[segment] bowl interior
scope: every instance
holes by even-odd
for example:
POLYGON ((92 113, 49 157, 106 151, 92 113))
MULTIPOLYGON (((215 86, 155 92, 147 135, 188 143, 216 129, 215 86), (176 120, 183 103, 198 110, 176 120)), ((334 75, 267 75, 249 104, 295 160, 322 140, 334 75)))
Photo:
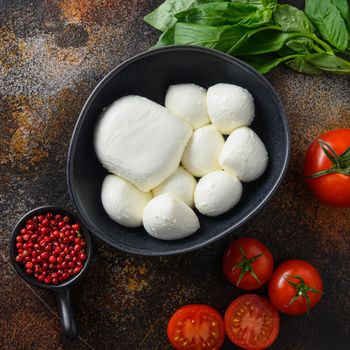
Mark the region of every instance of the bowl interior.
POLYGON ((11 239, 10 244, 10 254, 13 265, 18 274, 28 282, 36 287, 54 290, 69 288, 71 285, 75 284, 78 280, 86 271, 91 260, 92 253, 92 249, 91 238, 89 233, 87 229, 81 224, 81 220, 72 212, 66 209, 58 207, 47 206, 43 206, 32 210, 25 214, 18 222, 13 230, 11 239), (20 230, 25 227, 25 222, 35 216, 48 213, 48 212, 52 212, 54 214, 68 215, 73 219, 74 223, 79 223, 81 226, 81 231, 86 242, 86 246, 85 249, 87 258, 80 272, 72 277, 61 283, 57 285, 49 284, 48 285, 37 280, 32 276, 27 274, 23 265, 15 261, 16 253, 17 250, 15 246, 16 244, 16 237, 20 234, 20 230))
POLYGON ((238 60, 212 50, 197 47, 184 46, 165 48, 144 53, 127 61, 107 75, 93 92, 83 109, 73 134, 68 160, 68 186, 74 204, 83 221, 94 234, 107 243, 115 247, 128 252, 147 255, 163 255, 180 253, 201 247, 217 239, 236 228, 257 211, 276 189, 284 174, 289 159, 289 134, 287 120, 281 103, 276 93, 267 80, 247 65, 238 60), (93 148, 93 135, 96 122, 103 108, 122 96, 133 94, 144 96, 163 105, 166 92, 169 85, 180 83, 194 83, 206 88, 217 83, 230 83, 239 85, 249 90, 254 97, 256 112, 255 120, 251 126, 264 142, 269 154, 269 163, 266 172, 256 181, 244 185, 243 195, 238 205, 228 212, 220 216, 211 218, 199 214, 201 227, 198 232, 187 238, 176 241, 165 241, 157 240, 149 236, 142 227, 130 229, 119 225, 110 219, 102 207, 100 196, 102 182, 107 172, 98 161, 93 148))

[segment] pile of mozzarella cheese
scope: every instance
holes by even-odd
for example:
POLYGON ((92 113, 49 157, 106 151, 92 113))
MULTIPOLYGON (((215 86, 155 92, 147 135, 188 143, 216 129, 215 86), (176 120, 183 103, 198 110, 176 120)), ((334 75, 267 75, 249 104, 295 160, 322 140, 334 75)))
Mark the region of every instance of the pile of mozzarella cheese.
POLYGON ((110 218, 120 224, 129 227, 143 226, 149 234, 158 239, 171 240, 183 238, 192 234, 198 230, 200 225, 197 215, 191 208, 195 207, 201 213, 208 216, 215 216, 225 213, 237 204, 242 194, 242 182, 249 182, 258 178, 266 169, 268 158, 266 148, 255 132, 248 127, 252 123, 255 113, 253 96, 247 90, 239 86, 221 83, 213 86, 206 90, 194 84, 182 84, 170 86, 167 92, 164 107, 146 98, 139 96, 124 96, 105 109, 96 127, 94 141, 96 153, 101 163, 111 174, 107 175, 103 181, 101 194, 102 204, 110 218))

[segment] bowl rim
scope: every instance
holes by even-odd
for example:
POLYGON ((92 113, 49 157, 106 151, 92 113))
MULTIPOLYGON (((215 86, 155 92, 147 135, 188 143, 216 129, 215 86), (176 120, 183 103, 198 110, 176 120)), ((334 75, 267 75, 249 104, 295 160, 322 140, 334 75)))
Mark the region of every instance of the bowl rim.
POLYGON ((224 237, 245 223, 260 211, 276 192, 282 181, 286 173, 290 159, 291 141, 290 133, 287 116, 282 103, 276 91, 268 80, 251 66, 237 58, 213 49, 190 45, 172 45, 143 52, 132 57, 122 62, 105 75, 97 84, 89 96, 82 108, 73 130, 68 152, 66 172, 68 190, 70 197, 80 219, 92 234, 109 245, 122 251, 133 254, 145 256, 167 256, 181 254, 193 251, 204 247, 224 237), (77 136, 80 132, 83 123, 88 110, 96 97, 105 85, 120 71, 129 65, 146 57, 151 57, 163 52, 173 52, 176 51, 189 51, 209 54, 235 64, 248 71, 270 88, 274 95, 281 116, 284 132, 284 137, 286 144, 285 155, 282 166, 282 170, 279 174, 277 179, 264 198, 255 208, 230 227, 216 235, 193 245, 183 248, 177 248, 166 251, 151 251, 140 248, 136 248, 116 243, 108 237, 102 234, 98 228, 93 224, 85 214, 81 207, 77 196, 73 188, 73 181, 72 177, 73 171, 73 167, 72 156, 75 152, 77 144, 77 136))
POLYGON ((92 243, 90 234, 87 228, 78 215, 71 210, 63 207, 45 205, 34 208, 24 214, 17 222, 13 228, 11 235, 9 246, 10 259, 15 270, 20 277, 28 283, 42 289, 45 289, 57 292, 68 289, 79 281, 80 279, 87 271, 92 259, 92 243), (19 263, 15 261, 15 248, 16 238, 19 234, 20 230, 23 228, 26 221, 34 216, 46 213, 47 212, 60 213, 65 215, 69 215, 75 222, 79 222, 86 243, 86 247, 85 249, 87 258, 80 272, 63 282, 56 285, 52 284, 46 284, 37 280, 32 276, 27 274, 19 263))

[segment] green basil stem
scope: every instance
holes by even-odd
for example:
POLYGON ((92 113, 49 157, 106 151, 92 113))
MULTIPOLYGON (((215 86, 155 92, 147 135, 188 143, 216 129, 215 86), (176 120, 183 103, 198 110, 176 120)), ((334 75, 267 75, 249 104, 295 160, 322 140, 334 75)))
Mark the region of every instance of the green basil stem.
MULTIPOLYGON (((326 50, 326 53, 333 55, 334 55, 334 52, 332 48, 326 43, 322 40, 317 37, 314 33, 302 32, 298 33, 294 33, 297 34, 294 36, 298 37, 296 36, 306 37, 311 39, 318 43, 318 44, 326 50)), ((320 47, 315 46, 316 51, 320 52, 318 53, 323 53, 324 51, 319 48, 320 47)))
POLYGON ((309 34, 308 37, 312 39, 325 49, 328 54, 333 54, 334 56, 334 52, 332 48, 325 42, 317 37, 317 35, 313 34, 309 34))
POLYGON ((313 47, 315 50, 316 51, 319 53, 324 53, 324 49, 323 51, 319 46, 314 45, 314 47, 313 47))

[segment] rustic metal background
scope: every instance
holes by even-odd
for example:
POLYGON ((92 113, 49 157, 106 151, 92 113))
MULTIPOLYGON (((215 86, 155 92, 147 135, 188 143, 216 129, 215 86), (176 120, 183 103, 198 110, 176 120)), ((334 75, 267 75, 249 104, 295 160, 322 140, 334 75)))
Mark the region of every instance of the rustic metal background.
MULTIPOLYGON (((158 258, 137 257, 116 251, 94 239, 95 254, 93 263, 85 281, 73 290, 73 300, 81 337, 72 343, 62 337, 55 301, 52 295, 44 291, 34 290, 17 277, 8 261, 8 243, 11 230, 19 217, 33 207, 45 204, 71 206, 66 187, 65 169, 67 149, 72 131, 82 105, 96 84, 106 73, 124 60, 147 49, 156 41, 157 33, 143 22, 143 16, 160 4, 161 0, 89 0, 0 0, 0 110, 1 116, 0 159, 1 169, 0 188, 1 255, 0 280, 0 349, 86 349, 151 350, 170 349, 165 332, 167 321, 174 310, 182 305, 190 303, 205 303, 214 306, 222 313, 231 301, 241 293, 226 281, 221 270, 220 262, 224 247, 233 238, 241 236, 256 236, 271 249, 277 263, 289 258, 307 259, 321 271, 325 285, 325 293, 321 302, 309 316, 295 317, 282 316, 280 336, 271 349, 296 350, 346 350, 350 348, 350 211, 322 206, 311 197, 302 180, 303 156, 311 140, 326 130, 350 126, 350 79, 344 76, 303 76, 281 67, 267 76, 281 97, 288 115, 292 136, 292 156, 288 173, 279 191, 262 212, 247 224, 222 241, 194 253, 181 256, 158 258)), ((235 349, 228 341, 223 349, 235 349)), ((300 6, 303 1, 289 1, 300 6)))

